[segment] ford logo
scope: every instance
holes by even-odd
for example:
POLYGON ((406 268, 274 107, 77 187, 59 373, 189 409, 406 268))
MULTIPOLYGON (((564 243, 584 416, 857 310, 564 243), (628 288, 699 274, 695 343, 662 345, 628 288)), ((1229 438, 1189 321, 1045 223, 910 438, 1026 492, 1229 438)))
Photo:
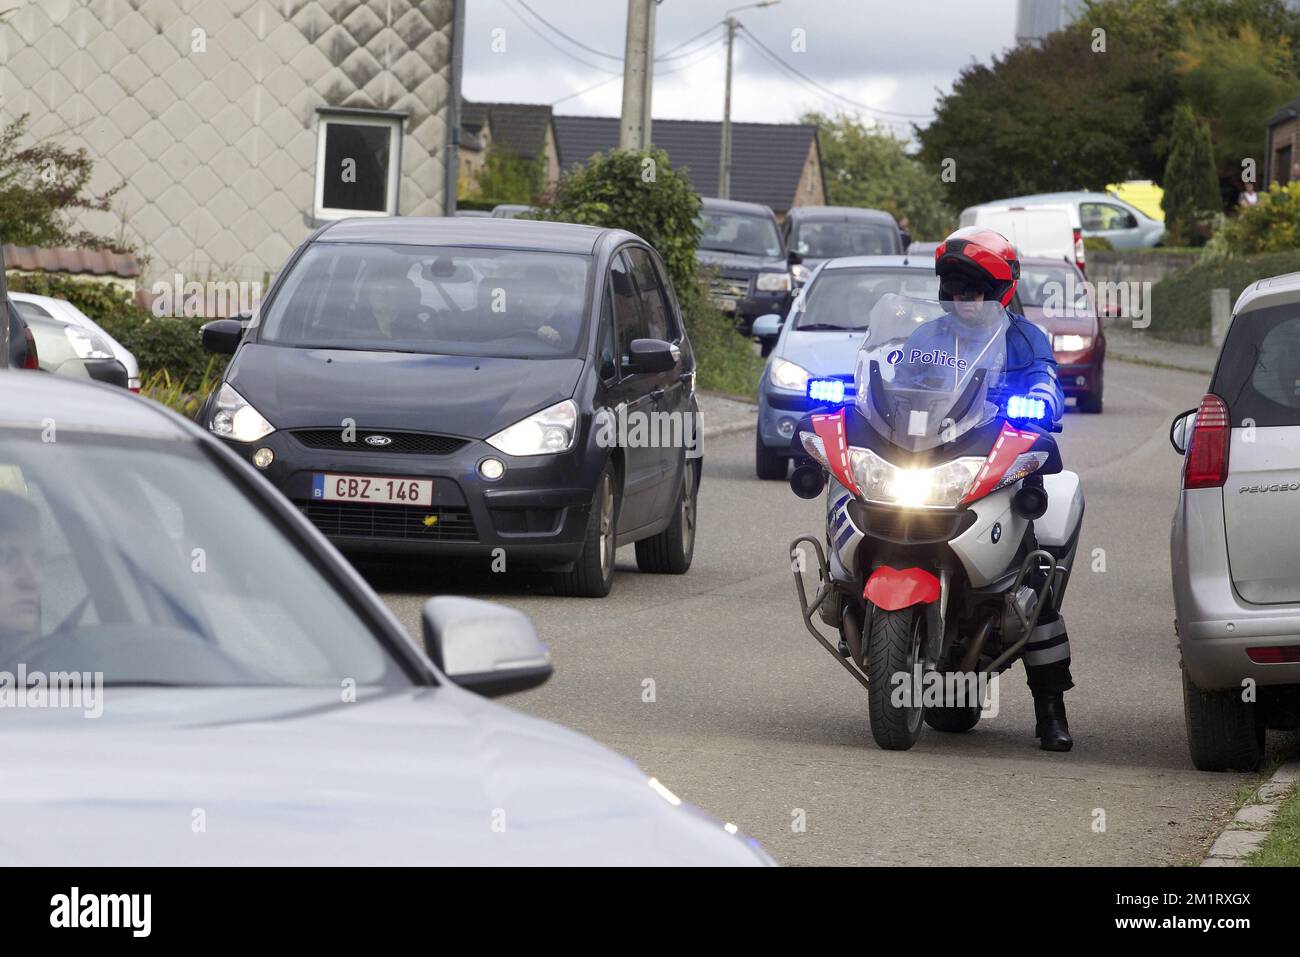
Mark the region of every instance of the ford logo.
POLYGON ((373 434, 365 437, 364 442, 369 445, 377 447, 384 447, 390 445, 393 441, 389 436, 377 434, 373 434))

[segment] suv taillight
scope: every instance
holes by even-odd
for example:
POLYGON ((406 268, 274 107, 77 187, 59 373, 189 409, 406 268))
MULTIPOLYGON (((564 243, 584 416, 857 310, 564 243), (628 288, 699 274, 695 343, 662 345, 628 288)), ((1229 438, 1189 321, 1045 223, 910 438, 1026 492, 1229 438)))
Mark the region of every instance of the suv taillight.
POLYGON ((1226 404, 1215 394, 1206 394, 1198 410, 1186 455, 1183 488, 1188 489, 1222 487, 1226 482, 1231 425, 1226 404))
POLYGON ((1086 251, 1081 229, 1073 229, 1075 263, 1080 271, 1084 271, 1086 260, 1086 251))

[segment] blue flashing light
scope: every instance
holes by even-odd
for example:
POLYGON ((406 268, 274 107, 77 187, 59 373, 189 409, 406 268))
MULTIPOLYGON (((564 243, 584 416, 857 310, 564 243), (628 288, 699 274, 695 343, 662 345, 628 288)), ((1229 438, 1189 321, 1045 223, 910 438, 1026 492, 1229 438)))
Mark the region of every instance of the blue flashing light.
POLYGON ((1007 416, 1012 419, 1033 420, 1041 420, 1045 418, 1047 413, 1046 404, 1044 400, 1027 396, 1016 395, 1009 398, 1007 402, 1007 416))
POLYGON ((807 394, 810 399, 816 402, 832 404, 840 404, 844 402, 845 394, 845 382, 837 379, 810 379, 807 388, 807 394))

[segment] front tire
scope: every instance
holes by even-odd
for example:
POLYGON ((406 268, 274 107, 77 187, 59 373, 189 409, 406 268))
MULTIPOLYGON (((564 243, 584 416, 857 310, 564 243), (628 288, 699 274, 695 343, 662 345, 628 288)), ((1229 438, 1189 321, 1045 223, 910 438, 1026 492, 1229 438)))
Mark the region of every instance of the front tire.
POLYGON ((1265 728, 1255 703, 1242 701, 1240 688, 1217 691, 1204 691, 1193 685, 1184 668, 1182 676, 1187 739, 1193 764, 1200 771, 1257 771, 1262 763, 1265 746, 1265 728))
POLYGON ((688 571, 692 563, 696 529, 698 484, 695 480, 695 468, 690 459, 683 462, 682 479, 674 506, 674 517, 666 529, 658 534, 634 543, 639 571, 658 574, 683 574, 688 571))
POLYGON ((925 634, 923 609, 915 606, 898 611, 873 610, 867 655, 868 705, 871 733, 877 745, 885 750, 908 750, 916 743, 922 728, 924 710, 918 689, 913 687, 914 674, 921 661, 921 649, 925 634), (900 684, 895 675, 904 675, 911 703, 896 705, 893 699, 900 684))
POLYGON ((1076 401, 1077 407, 1079 411, 1085 414, 1101 414, 1103 411, 1103 392, 1099 389, 1098 391, 1079 395, 1076 401))
POLYGON ((603 598, 608 595, 612 587, 616 546, 616 522, 618 511, 618 494, 613 466, 607 463, 598 480, 589 517, 582 551, 570 571, 557 574, 554 580, 555 592, 563 596, 603 598))
POLYGON ((765 445, 762 440, 761 434, 756 429, 755 459, 755 469, 758 478, 762 480, 785 480, 788 469, 788 458, 782 455, 770 451, 765 445))

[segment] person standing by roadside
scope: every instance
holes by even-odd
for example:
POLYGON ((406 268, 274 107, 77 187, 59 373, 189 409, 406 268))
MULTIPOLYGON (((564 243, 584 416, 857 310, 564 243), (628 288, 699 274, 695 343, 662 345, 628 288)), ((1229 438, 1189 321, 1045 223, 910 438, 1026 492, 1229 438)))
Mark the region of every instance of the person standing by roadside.
POLYGON ((1257 205, 1259 201, 1259 197, 1253 182, 1246 182, 1242 191, 1238 197, 1238 205, 1240 209, 1244 210, 1257 205))

